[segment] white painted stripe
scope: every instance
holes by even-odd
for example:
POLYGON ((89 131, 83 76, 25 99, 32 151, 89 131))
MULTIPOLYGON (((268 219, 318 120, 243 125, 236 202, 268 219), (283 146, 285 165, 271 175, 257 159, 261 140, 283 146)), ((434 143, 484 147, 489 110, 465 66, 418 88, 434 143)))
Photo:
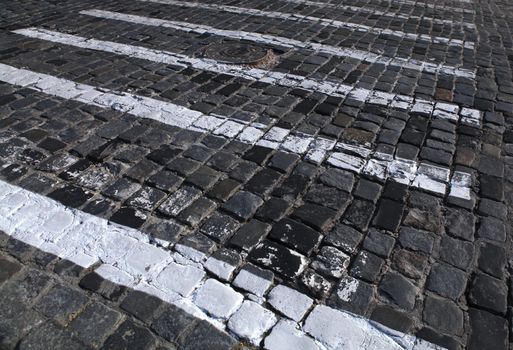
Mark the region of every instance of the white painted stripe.
POLYGON ((360 50, 336 47, 317 43, 305 42, 278 36, 241 31, 219 29, 209 26, 167 20, 100 10, 88 10, 80 11, 81 14, 108 19, 119 20, 131 23, 161 27, 201 34, 207 33, 231 38, 281 46, 286 48, 307 49, 332 55, 342 57, 349 57, 371 63, 377 63, 422 71, 430 73, 439 73, 474 79, 475 77, 475 72, 471 70, 440 64, 436 64, 422 61, 387 57, 360 50))
MULTIPOLYGON (((381 11, 376 8, 361 7, 332 3, 320 2, 305 0, 281 0, 290 3, 327 8, 333 8, 339 10, 348 10, 357 13, 367 13, 387 17, 399 18, 407 20, 409 19, 413 19, 421 21, 429 21, 436 24, 447 24, 452 26, 456 24, 460 24, 465 27, 470 29, 474 29, 476 28, 475 24, 467 22, 457 22, 453 20, 445 19, 433 18, 425 16, 419 16, 388 11, 381 11)), ((421 6, 425 3, 417 3, 417 6, 421 6)))
MULTIPOLYGON (((148 236, 136 230, 110 223, 106 220, 65 206, 48 198, 0 181, 0 229, 8 235, 27 244, 87 268, 102 262, 94 271, 109 281, 151 294, 213 324, 223 330, 227 329, 241 337, 248 334, 244 331, 251 330, 251 340, 256 344, 263 338, 271 337, 266 343, 276 343, 280 338, 291 341, 301 339, 318 348, 334 349, 339 345, 369 344, 365 349, 412 349, 422 345, 424 349, 436 349, 434 345, 355 316, 351 314, 322 305, 316 306, 305 315, 304 331, 302 324, 285 317, 252 301, 255 297, 236 292, 230 285, 208 277, 202 263, 197 263, 181 255, 150 243, 148 236), (279 319, 292 325, 293 332, 285 332, 281 329, 278 340, 276 333, 265 334, 279 319), (342 322, 345 327, 340 328, 338 323, 324 324, 332 319, 342 322), (267 327, 254 328, 255 320, 260 327, 264 321, 267 327), (219 317, 208 316, 207 312, 219 317), (250 313, 243 310, 256 311, 250 313)), ((308 301, 308 296, 292 291, 272 294, 273 303, 282 309, 288 305, 293 308, 288 297, 308 301)), ((266 302, 264 297, 259 303, 266 302)))
MULTIPOLYGON (((314 163, 320 164, 328 157, 327 162, 333 166, 377 177, 383 180, 388 179, 407 184, 444 195, 450 178, 439 174, 448 174, 450 170, 400 159, 394 159, 391 155, 379 153, 372 154, 372 150, 360 145, 351 145, 318 137, 313 137, 275 126, 270 127, 257 123, 245 123, 220 116, 212 116, 164 101, 107 89, 96 89, 95 87, 48 75, 17 68, 0 63, 0 81, 36 90, 51 95, 101 107, 123 111, 135 116, 154 120, 181 128, 213 134, 231 139, 235 138, 246 143, 259 145, 305 156, 306 159, 314 163)), ((461 183, 460 188, 470 188, 470 184, 461 183)), ((451 195, 458 196, 463 190, 453 191, 451 195)))
POLYGON ((423 34, 406 33, 401 31, 395 30, 371 27, 366 25, 340 21, 336 20, 290 13, 274 11, 266 11, 219 4, 208 4, 193 2, 185 2, 174 0, 137 0, 139 1, 180 6, 184 7, 208 9, 253 16, 260 16, 270 18, 274 18, 286 20, 308 22, 330 27, 351 29, 357 31, 373 33, 379 35, 388 35, 400 38, 415 40, 421 40, 436 43, 442 43, 451 46, 464 47, 470 49, 474 49, 476 43, 469 41, 465 41, 458 39, 451 39, 443 37, 423 34))
POLYGON ((450 6, 443 4, 437 3, 419 2, 415 0, 378 0, 380 1, 392 3, 403 4, 411 6, 423 8, 423 7, 446 12, 455 12, 460 13, 475 14, 475 11, 472 9, 464 8, 460 6, 450 6))
MULTIPOLYGON (((440 103, 434 103, 426 100, 413 98, 409 96, 357 88, 334 81, 310 79, 301 76, 243 66, 224 64, 211 59, 193 58, 187 56, 166 51, 156 50, 143 47, 93 39, 48 30, 33 28, 14 30, 15 33, 39 39, 77 47, 108 52, 151 61, 185 67, 191 66, 198 69, 235 76, 250 80, 288 87, 305 89, 310 91, 323 93, 332 96, 346 98, 372 104, 423 113, 428 117, 434 109, 436 111, 436 105, 451 106, 450 111, 438 114, 434 116, 457 121, 461 118, 458 112, 460 108, 456 104, 440 103)), ((466 115, 470 114, 470 118, 475 118, 468 124, 481 126, 482 111, 466 108, 466 115)), ((471 119, 465 119, 461 122, 467 122, 471 119)))

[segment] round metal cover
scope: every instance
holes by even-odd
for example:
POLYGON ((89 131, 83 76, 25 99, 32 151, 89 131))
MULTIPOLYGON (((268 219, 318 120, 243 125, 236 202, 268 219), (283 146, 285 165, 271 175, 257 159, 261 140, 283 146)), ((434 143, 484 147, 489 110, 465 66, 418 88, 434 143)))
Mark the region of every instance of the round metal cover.
POLYGON ((222 63, 252 65, 259 65, 270 60, 275 56, 272 50, 255 45, 235 42, 223 42, 210 45, 204 52, 204 56, 222 63))

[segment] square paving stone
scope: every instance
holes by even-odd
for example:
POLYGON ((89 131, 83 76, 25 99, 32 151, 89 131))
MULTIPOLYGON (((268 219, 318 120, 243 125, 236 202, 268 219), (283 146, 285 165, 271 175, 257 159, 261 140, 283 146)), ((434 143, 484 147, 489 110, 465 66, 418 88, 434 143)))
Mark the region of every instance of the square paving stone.
POLYGON ((101 344, 101 340, 112 331, 116 323, 121 319, 121 314, 99 303, 95 302, 88 305, 70 324, 67 329, 70 333, 79 339, 84 343, 94 347, 99 347, 101 344))
POLYGON ((384 264, 384 260, 376 255, 366 251, 362 250, 358 254, 352 264, 350 269, 350 273, 352 276, 366 281, 372 283, 376 281, 379 275, 384 264))
POLYGON ((356 199, 354 199, 349 207, 344 214, 343 219, 357 228, 361 230, 366 230, 372 218, 375 208, 372 202, 356 199))
POLYGON ((271 225, 262 222, 257 220, 252 220, 242 226, 233 236, 230 240, 230 244, 247 251, 251 250, 255 246, 262 240, 263 240, 267 233, 271 229, 271 225))
POLYGON ((87 347, 79 343, 72 338, 69 333, 57 327, 49 321, 35 328, 20 342, 17 348, 21 350, 44 350, 48 349, 48 344, 51 344, 52 349, 58 350, 77 349, 75 350, 87 349, 87 347))
POLYGON ((272 197, 267 199, 259 209, 256 214, 256 217, 265 221, 277 221, 281 219, 292 205, 293 204, 288 201, 280 198, 272 197))
POLYGON ((505 314, 507 306, 507 296, 508 294, 506 285, 503 281, 482 273, 476 273, 470 287, 469 299, 469 303, 479 308, 488 310, 495 313, 505 314))
POLYGON ((467 283, 467 278, 468 278, 464 272, 451 266, 444 264, 434 264, 428 276, 427 285, 427 289, 445 297, 456 300, 462 295, 465 290, 467 283))
POLYGON ((225 210, 233 214, 237 217, 241 219, 246 220, 253 216, 257 209, 263 204, 263 200, 258 196, 252 193, 244 191, 240 191, 231 197, 222 207, 225 210))
POLYGON ((349 256, 337 249, 333 247, 328 246, 324 246, 316 256, 312 263, 311 262, 311 267, 321 274, 328 277, 340 278, 345 272, 350 260, 349 256))
POLYGON ((360 315, 364 315, 373 303, 375 287, 371 284, 365 282, 350 276, 344 275, 330 297, 328 304, 329 304, 360 315))
POLYGON ((121 309, 126 311, 133 315, 137 318, 145 322, 149 320, 153 316, 156 311, 163 303, 160 299, 154 296, 138 291, 131 291, 123 300, 120 305, 121 309))
POLYGON ((442 298, 426 296, 423 313, 423 318, 426 323, 432 327, 444 333, 459 335, 463 332, 464 318, 463 312, 455 303, 450 300, 442 298))
POLYGON ((57 189, 49 194, 48 196, 53 199, 67 206, 75 208, 79 207, 92 197, 93 195, 92 193, 79 187, 71 185, 65 185, 64 187, 57 189))
POLYGON ((414 320, 409 313, 398 310, 394 308, 389 305, 378 305, 373 311, 371 315, 371 319, 393 329, 401 332, 406 333, 412 328, 414 320))
POLYGON ((328 186, 334 187, 347 192, 351 192, 355 181, 353 174, 349 172, 331 168, 330 167, 327 171, 320 176, 320 181, 328 186))
POLYGON ((166 304, 157 317, 153 321, 151 325, 152 330, 154 331, 163 338, 171 342, 177 342, 182 334, 186 334, 197 324, 198 320, 181 309, 173 305, 166 304))
POLYGON ((149 330, 138 325, 130 320, 126 320, 116 329, 112 335, 108 337, 102 347, 102 349, 109 350, 127 350, 136 348, 141 350, 145 349, 149 349, 153 347, 155 343, 155 337, 149 330))
POLYGON ((483 271, 496 277, 502 278, 506 264, 507 259, 506 254, 504 247, 489 243, 484 242, 480 244, 479 250, 478 267, 483 271))
POLYGON ((209 217, 203 224, 200 229, 201 232, 215 240, 220 242, 224 242, 231 237, 240 225, 238 221, 227 215, 221 214, 217 212, 209 217))
POLYGON ((164 191, 169 192, 174 191, 182 183, 183 179, 172 172, 166 170, 162 170, 149 177, 147 181, 149 185, 157 188, 164 191))
POLYGON ((277 272, 287 277, 292 278, 298 276, 303 270, 305 268, 306 262, 305 258, 300 254, 289 249, 281 245, 268 240, 265 240, 253 249, 248 256, 252 260, 259 264, 277 272))
POLYGON ((350 195, 346 193, 330 187, 317 184, 311 187, 308 192, 304 198, 308 201, 324 206, 337 210, 344 210, 349 204, 351 199, 350 195))
POLYGON ((225 350, 234 348, 237 342, 234 338, 221 331, 206 321, 200 321, 188 336, 182 339, 180 348, 184 350, 208 349, 215 350, 225 350))
POLYGON ((403 214, 404 206, 402 203, 386 199, 383 199, 381 202, 374 222, 378 227, 394 232, 398 229, 403 214))
POLYGON ((379 286, 380 292, 391 301, 405 310, 412 310, 415 304, 416 297, 418 290, 412 282, 403 276, 395 272, 391 271, 385 274, 379 286))
POLYGON ((440 259, 452 265, 461 269, 466 270, 470 265, 473 259, 474 253, 474 246, 472 243, 457 239, 452 238, 448 236, 444 236, 440 244, 440 259))
POLYGON ((109 220, 118 224, 134 228, 138 228, 142 226, 145 222, 147 218, 147 215, 140 211, 136 209, 129 207, 122 207, 112 215, 109 220))
POLYGON ((289 246, 307 255, 309 255, 312 251, 319 243, 321 239, 321 235, 316 231, 303 224, 288 218, 285 218, 273 225, 269 235, 270 238, 280 241, 289 246))
POLYGON ((324 241, 326 243, 334 246, 349 254, 353 253, 358 245, 363 239, 364 235, 357 230, 347 225, 341 223, 337 223, 329 233, 325 236, 324 241))
POLYGON ((333 221, 337 217, 337 212, 333 210, 319 205, 308 203, 303 205, 294 211, 293 216, 299 218, 304 222, 321 231, 326 229, 333 221))
POLYGON ((395 251, 393 258, 392 267, 399 272, 409 278, 416 279, 420 279, 424 275, 424 271, 427 269, 428 263, 428 257, 422 254, 417 252, 413 252, 405 249, 399 249, 395 251))
POLYGON ((470 241, 474 241, 475 218, 473 214, 467 211, 463 210, 453 209, 449 209, 445 216, 445 224, 447 233, 455 237, 463 239, 470 241))
POLYGON ((63 326, 68 324, 72 320, 74 315, 79 312, 82 307, 88 300, 84 294, 63 285, 56 285, 45 295, 41 298, 35 306, 35 309, 48 317, 53 319, 61 325, 63 326))
POLYGON ((469 308, 469 313, 470 335, 467 342, 467 349, 472 350, 479 350, 487 348, 497 350, 504 350, 508 349, 508 324, 505 318, 500 317, 486 311, 473 308, 469 308))
POLYGON ((157 189, 148 186, 144 186, 139 190, 135 193, 127 200, 126 205, 133 206, 137 208, 142 209, 148 211, 152 211, 167 195, 166 193, 157 189))

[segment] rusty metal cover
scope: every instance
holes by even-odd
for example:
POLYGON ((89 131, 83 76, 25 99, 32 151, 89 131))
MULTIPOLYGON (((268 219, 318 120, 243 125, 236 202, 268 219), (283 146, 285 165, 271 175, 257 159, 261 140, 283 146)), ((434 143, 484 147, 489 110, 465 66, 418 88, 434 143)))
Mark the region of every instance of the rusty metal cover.
POLYGON ((213 43, 206 48, 203 55, 207 58, 213 59, 221 63, 229 64, 246 65, 258 67, 264 67, 273 64, 277 61, 277 55, 270 49, 248 43, 236 42, 223 42, 219 43, 213 43))

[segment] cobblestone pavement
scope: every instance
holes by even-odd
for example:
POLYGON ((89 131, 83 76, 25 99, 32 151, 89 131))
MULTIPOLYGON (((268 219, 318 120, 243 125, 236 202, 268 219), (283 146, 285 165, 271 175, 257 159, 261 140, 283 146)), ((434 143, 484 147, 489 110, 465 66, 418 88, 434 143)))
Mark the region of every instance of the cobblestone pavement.
POLYGON ((400 0, 314 1, 300 0, 258 1, 98 0, 0 2, 0 348, 33 349, 107 348, 112 349, 216 348, 381 349, 511 349, 513 286, 510 278, 513 157, 513 5, 501 0, 448 0, 440 2, 400 0))

